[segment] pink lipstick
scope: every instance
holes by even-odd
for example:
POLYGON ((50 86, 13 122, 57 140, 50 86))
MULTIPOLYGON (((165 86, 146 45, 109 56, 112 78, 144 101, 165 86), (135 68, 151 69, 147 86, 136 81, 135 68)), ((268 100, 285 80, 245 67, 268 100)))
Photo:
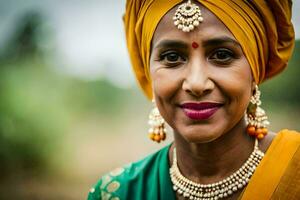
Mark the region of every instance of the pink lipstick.
POLYGON ((188 103, 185 103, 181 104, 181 108, 182 108, 186 116, 194 120, 204 120, 210 118, 223 104, 211 102, 196 102, 198 103, 192 102, 188 103))

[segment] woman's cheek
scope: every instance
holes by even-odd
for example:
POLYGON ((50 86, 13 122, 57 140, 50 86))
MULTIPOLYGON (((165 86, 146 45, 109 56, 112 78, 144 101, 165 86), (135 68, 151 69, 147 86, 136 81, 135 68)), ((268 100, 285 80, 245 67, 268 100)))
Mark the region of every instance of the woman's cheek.
POLYGON ((216 82, 218 82, 220 87, 223 92, 230 100, 231 104, 237 104, 236 106, 240 107, 241 108, 237 110, 244 109, 245 109, 248 104, 249 101, 251 96, 252 76, 250 66, 243 62, 238 64, 240 64, 241 65, 233 66, 232 68, 224 70, 223 72, 218 74, 222 74, 222 77, 219 77, 219 81, 216 82))
POLYGON ((152 75, 152 82, 155 95, 157 95, 164 99, 167 98, 172 97, 180 87, 180 77, 178 77, 178 73, 175 72, 176 70, 164 68, 159 68, 153 72, 152 75))
POLYGON ((229 88, 236 92, 240 94, 241 92, 244 93, 247 88, 252 84, 252 74, 250 67, 247 62, 241 61, 236 63, 229 68, 215 68, 215 71, 212 73, 215 74, 214 78, 217 83, 219 83, 220 87, 224 87, 229 88))

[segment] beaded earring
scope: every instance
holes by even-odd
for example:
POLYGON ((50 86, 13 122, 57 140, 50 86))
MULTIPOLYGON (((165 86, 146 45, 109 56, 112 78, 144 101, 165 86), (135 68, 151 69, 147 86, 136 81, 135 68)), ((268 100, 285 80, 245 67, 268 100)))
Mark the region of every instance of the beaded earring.
POLYGON ((156 105, 154 100, 152 100, 154 106, 149 115, 149 119, 148 122, 151 127, 150 126, 149 132, 149 136, 151 140, 156 142, 159 143, 161 142, 159 141, 164 141, 166 138, 166 133, 165 122, 161 115, 160 114, 158 109, 156 105))
POLYGON ((260 97, 261 93, 259 90, 258 86, 256 84, 255 88, 254 93, 251 98, 248 106, 246 115, 247 129, 247 133, 250 135, 255 137, 259 139, 263 139, 268 132, 267 126, 270 124, 268 120, 268 118, 264 110, 260 107, 261 103, 260 97))

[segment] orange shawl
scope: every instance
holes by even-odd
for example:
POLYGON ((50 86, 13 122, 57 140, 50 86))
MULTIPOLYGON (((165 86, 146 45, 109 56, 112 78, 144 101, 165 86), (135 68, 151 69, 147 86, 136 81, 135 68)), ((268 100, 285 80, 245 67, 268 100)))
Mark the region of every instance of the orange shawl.
POLYGON ((300 199, 300 134, 294 131, 282 130, 275 138, 266 153, 263 159, 256 170, 244 192, 241 196, 240 200, 268 200, 272 199, 277 200, 296 200, 300 199))

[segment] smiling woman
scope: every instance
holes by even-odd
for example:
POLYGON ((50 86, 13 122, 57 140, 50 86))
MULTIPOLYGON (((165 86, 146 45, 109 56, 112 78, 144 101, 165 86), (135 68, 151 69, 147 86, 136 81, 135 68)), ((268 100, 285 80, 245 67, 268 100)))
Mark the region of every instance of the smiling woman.
MULTIPOLYGON (((201 143, 213 141, 231 130, 235 125, 241 129, 236 131, 238 136, 242 136, 241 131, 245 122, 242 118, 250 99, 254 86, 250 67, 240 45, 222 22, 217 17, 202 6, 201 10, 205 19, 194 32, 187 33, 179 30, 170 22, 177 8, 171 9, 162 19, 158 25, 152 40, 152 51, 150 59, 150 72, 156 104, 159 109, 162 116, 173 129, 176 137, 183 137, 184 141, 201 143), (196 50, 192 46, 192 42, 198 42, 199 46, 196 50)), ((185 149, 186 147, 179 145, 185 149)))
POLYGON ((183 2, 178 0, 165 1, 157 0, 128 0, 124 18, 128 48, 136 76, 145 94, 156 103, 150 117, 150 138, 158 143, 165 139, 164 123, 167 122, 173 130, 174 142, 156 153, 122 168, 117 169, 103 176, 89 194, 88 200, 105 199, 185 199, 197 200, 236 199, 300 199, 300 192, 299 182, 300 136, 296 131, 283 130, 278 133, 273 133, 267 129, 268 122, 266 114, 261 107, 259 84, 283 70, 291 56, 294 44, 294 31, 290 20, 291 4, 289 0, 280 1, 270 0, 266 1, 220 0, 204 0, 183 2))

